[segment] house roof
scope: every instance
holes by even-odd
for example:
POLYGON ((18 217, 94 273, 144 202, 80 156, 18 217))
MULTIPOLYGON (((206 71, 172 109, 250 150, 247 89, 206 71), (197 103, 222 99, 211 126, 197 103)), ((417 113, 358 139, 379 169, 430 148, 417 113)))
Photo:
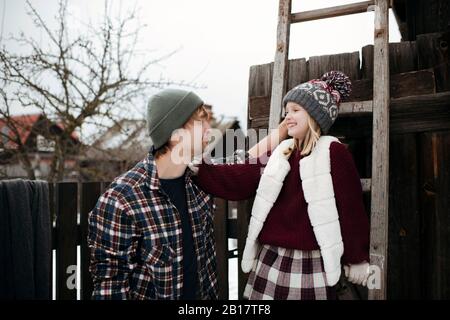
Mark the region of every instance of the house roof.
MULTIPOLYGON (((16 126, 20 139, 21 143, 24 144, 28 138, 31 132, 32 127, 40 118, 41 114, 30 114, 28 115, 12 116, 11 119, 15 124, 15 128, 16 126)), ((4 139, 4 135, 7 135, 11 138, 7 141, 5 141, 5 147, 14 148, 18 146, 14 142, 15 138, 15 134, 8 126, 8 124, 5 118, 0 118, 0 132, 2 133, 1 138, 4 139)))
MULTIPOLYGON (((39 120, 44 116, 42 113, 38 113, 34 114, 29 114, 13 116, 10 117, 15 124, 22 144, 25 144, 28 138, 35 123, 39 120)), ((0 131, 2 135, 0 135, 0 139, 4 139, 3 135, 8 135, 11 138, 5 143, 5 147, 10 148, 16 148, 17 146, 15 142, 15 133, 10 128, 5 118, 0 118, 0 131)), ((79 140, 78 134, 74 131, 71 136, 75 140, 79 140)), ((55 123, 62 131, 64 128, 63 123, 55 123)))

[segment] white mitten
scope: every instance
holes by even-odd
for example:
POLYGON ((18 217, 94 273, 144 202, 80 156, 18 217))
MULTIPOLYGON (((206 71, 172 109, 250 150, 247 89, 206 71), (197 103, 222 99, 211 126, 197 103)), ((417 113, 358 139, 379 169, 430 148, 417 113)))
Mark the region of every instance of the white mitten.
POLYGON ((260 246, 257 240, 252 240, 248 238, 247 237, 246 242, 241 263, 241 267, 244 273, 247 273, 251 271, 255 262, 258 253, 260 248, 260 246))
POLYGON ((344 267, 345 275, 351 283, 366 286, 369 274, 369 263, 367 262, 361 262, 363 263, 346 265, 344 267))

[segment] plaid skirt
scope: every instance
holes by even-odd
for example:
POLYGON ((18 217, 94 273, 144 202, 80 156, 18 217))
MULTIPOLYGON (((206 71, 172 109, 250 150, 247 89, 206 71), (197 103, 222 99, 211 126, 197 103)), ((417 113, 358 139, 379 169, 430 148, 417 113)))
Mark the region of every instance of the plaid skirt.
POLYGON ((255 300, 336 300, 336 286, 330 287, 326 285, 326 276, 321 255, 320 250, 306 251, 290 249, 267 245, 263 245, 258 258, 249 276, 247 284, 244 291, 244 299, 255 300))

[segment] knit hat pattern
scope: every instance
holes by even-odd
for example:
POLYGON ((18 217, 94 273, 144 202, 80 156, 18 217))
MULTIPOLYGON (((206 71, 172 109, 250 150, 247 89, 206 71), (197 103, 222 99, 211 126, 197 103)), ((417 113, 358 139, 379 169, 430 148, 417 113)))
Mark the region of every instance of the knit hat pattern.
POLYGON ((308 113, 318 124, 324 134, 328 133, 329 129, 335 121, 338 115, 340 102, 350 96, 352 84, 348 76, 340 71, 329 71, 323 75, 320 79, 313 79, 307 82, 301 84, 295 87, 288 92, 283 99, 284 108, 289 101, 294 102, 302 106, 308 113))

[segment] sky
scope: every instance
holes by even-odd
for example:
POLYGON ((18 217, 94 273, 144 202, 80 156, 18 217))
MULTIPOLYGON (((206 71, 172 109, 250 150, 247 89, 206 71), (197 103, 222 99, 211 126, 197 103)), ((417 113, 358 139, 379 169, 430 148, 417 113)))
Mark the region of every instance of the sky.
MULTIPOLYGON (((140 22, 146 25, 140 45, 142 50, 148 51, 149 58, 162 55, 177 50, 175 54, 152 69, 153 74, 157 79, 161 76, 166 79, 196 83, 200 88, 194 89, 206 103, 212 104, 216 115, 237 116, 242 127, 246 129, 249 67, 274 61, 278 7, 278 0, 130 0, 109 0, 112 13, 137 5, 140 22)), ((367 44, 373 44, 373 12, 291 25, 291 32, 289 58, 306 58, 319 55, 358 51, 367 44)), ((17 34, 22 31, 42 41, 42 34, 36 30, 26 12, 25 0, 0 0, 0 45, 13 49, 12 44, 4 40, 11 34, 17 34)), ((98 20, 103 12, 104 0, 69 0, 69 11, 73 19, 71 26, 72 32, 83 32, 77 21, 98 20)), ((354 2, 359 0, 293 0, 292 12, 304 11, 354 2)), ((52 26, 58 5, 58 0, 33 0, 32 4, 52 26)), ((390 12, 390 42, 397 42, 401 39, 394 16, 390 12)), ((141 109, 144 114, 146 101, 142 101, 141 109)))

